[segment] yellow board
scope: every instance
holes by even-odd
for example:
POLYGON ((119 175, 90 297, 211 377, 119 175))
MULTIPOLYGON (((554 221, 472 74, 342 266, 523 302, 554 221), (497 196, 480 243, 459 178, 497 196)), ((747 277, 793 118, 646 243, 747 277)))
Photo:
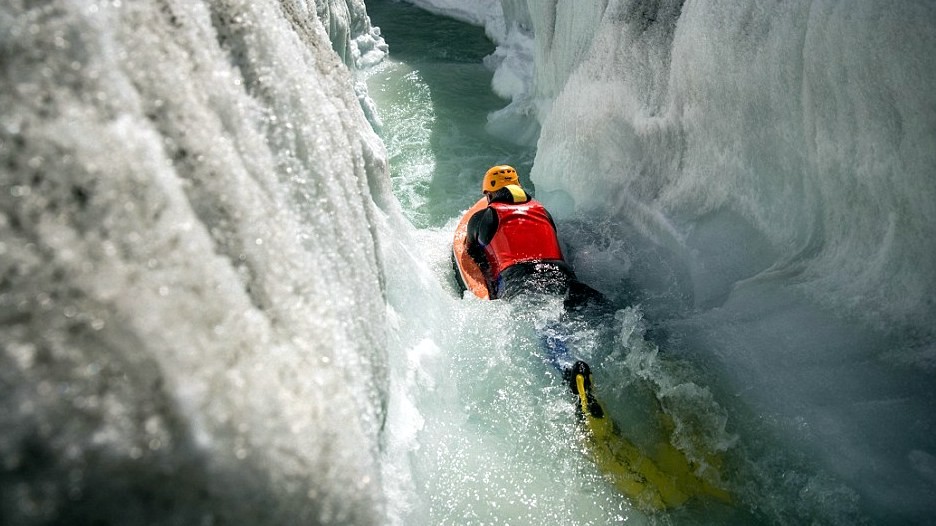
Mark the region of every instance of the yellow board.
POLYGON ((474 260, 469 256, 465 242, 467 234, 467 223, 472 215, 488 206, 487 198, 483 197, 472 206, 462 217, 456 229, 453 241, 453 254, 457 269, 467 289, 482 299, 490 299, 485 279, 480 268, 474 260))
POLYGON ((615 485, 622 493, 631 498, 637 508, 647 513, 680 506, 693 497, 705 495, 726 503, 731 503, 731 497, 727 492, 701 479, 693 473, 689 462, 683 453, 668 443, 660 447, 660 465, 645 455, 632 443, 623 438, 615 431, 613 423, 602 407, 597 411, 592 410, 595 404, 601 405, 587 392, 585 375, 577 374, 575 379, 586 427, 589 433, 589 444, 593 458, 597 466, 615 485))

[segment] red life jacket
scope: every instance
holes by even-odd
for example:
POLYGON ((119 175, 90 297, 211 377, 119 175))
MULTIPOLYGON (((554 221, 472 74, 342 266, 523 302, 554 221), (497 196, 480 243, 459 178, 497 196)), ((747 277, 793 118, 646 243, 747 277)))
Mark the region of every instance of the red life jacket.
POLYGON ((494 202, 488 206, 497 212, 498 220, 497 229, 489 244, 484 247, 491 269, 492 276, 495 281, 503 270, 515 264, 529 261, 564 260, 555 229, 544 207, 534 199, 521 204, 494 202))

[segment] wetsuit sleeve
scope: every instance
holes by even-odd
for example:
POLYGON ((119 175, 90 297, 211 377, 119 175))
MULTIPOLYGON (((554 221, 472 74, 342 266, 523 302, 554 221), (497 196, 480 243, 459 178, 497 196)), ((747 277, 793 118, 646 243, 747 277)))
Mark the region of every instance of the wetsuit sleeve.
POLYGON ((498 226, 498 218, 497 213, 490 207, 475 213, 469 220, 467 226, 467 236, 466 241, 470 249, 474 245, 485 246, 491 242, 498 226))
POLYGON ((498 219, 496 212, 489 207, 474 214, 469 220, 467 224, 467 232, 466 239, 467 251, 469 255, 479 266, 486 277, 490 280, 490 266, 483 248, 485 245, 489 244, 497 228, 498 219))

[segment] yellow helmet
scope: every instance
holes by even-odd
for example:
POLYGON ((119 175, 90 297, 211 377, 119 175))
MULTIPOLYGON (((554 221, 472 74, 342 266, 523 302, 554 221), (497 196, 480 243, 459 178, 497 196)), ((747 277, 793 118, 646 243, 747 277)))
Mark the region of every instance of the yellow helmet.
POLYGON ((519 178, 517 172, 513 167, 506 165, 499 165, 491 168, 485 174, 482 185, 482 193, 495 191, 508 185, 519 185, 519 178))

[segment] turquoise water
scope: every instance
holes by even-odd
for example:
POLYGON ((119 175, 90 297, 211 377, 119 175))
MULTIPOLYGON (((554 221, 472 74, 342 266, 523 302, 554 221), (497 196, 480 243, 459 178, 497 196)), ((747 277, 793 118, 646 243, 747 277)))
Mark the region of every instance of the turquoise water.
POLYGON ((481 63, 484 57, 495 50, 480 28, 436 16, 404 3, 379 1, 368 3, 368 12, 374 24, 380 27, 390 46, 390 57, 373 72, 369 72, 368 85, 370 94, 377 104, 384 124, 380 134, 387 146, 394 189, 411 221, 418 227, 440 226, 475 202, 480 195, 480 179, 489 166, 508 162, 518 169, 524 184, 530 186, 528 177, 534 152, 531 148, 506 143, 489 135, 485 130, 487 114, 505 106, 507 102, 494 94, 490 87, 492 73, 481 63))

